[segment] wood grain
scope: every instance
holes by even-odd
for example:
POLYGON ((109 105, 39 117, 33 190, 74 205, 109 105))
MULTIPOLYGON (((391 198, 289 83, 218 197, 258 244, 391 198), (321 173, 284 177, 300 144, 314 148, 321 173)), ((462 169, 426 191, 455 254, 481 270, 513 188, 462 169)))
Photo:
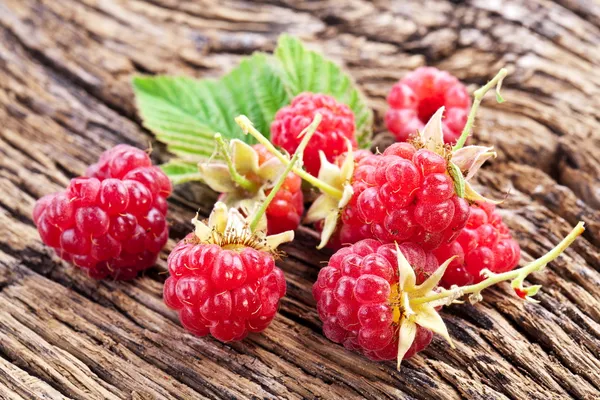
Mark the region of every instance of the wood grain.
POLYGON ((185 1, 181 0, 0 0, 0 227, 0 399, 120 399, 273 398, 540 399, 600 399, 600 34, 600 7, 594 2, 579 0, 374 1, 354 0, 185 1), (323 336, 309 289, 328 253, 315 250, 315 232, 301 227, 296 242, 283 248, 290 257, 280 263, 288 279, 288 294, 274 323, 265 333, 231 345, 188 335, 160 299, 168 250, 191 229, 189 222, 196 210, 208 214, 216 195, 198 183, 179 186, 169 202, 171 237, 158 265, 133 282, 95 282, 59 260, 40 241, 30 216, 35 199, 63 187, 106 149, 123 141, 143 148, 152 143, 154 162, 166 161, 168 154, 141 125, 136 114, 129 83, 133 74, 170 73, 200 77, 219 76, 255 50, 272 50, 281 32, 291 32, 346 67, 365 92, 376 113, 377 146, 391 142, 382 122, 387 90, 408 71, 422 65, 434 65, 456 75, 472 89, 488 81, 502 65, 510 69, 501 106, 486 100, 475 130, 475 140, 496 146, 500 156, 483 170, 477 181, 487 195, 508 199, 501 205, 502 213, 523 249, 522 264, 546 252, 580 219, 587 222, 587 232, 564 255, 529 280, 544 285, 537 305, 521 303, 505 284, 484 293, 485 301, 475 306, 452 306, 443 312, 457 347, 452 349, 438 337, 426 351, 396 371, 393 363, 373 363, 330 342, 323 336))

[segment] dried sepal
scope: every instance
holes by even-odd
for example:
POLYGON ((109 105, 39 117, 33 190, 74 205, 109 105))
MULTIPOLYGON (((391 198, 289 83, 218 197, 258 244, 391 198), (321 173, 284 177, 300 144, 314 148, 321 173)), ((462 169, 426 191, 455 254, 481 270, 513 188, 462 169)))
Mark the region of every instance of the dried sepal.
POLYGON ((465 182, 465 193, 464 198, 473 202, 485 202, 497 205, 502 203, 502 201, 488 198, 482 195, 475 190, 469 182, 465 182))
POLYGON ((446 326, 438 312, 431 304, 425 303, 413 309, 415 314, 413 319, 416 324, 433 332, 441 336, 449 343, 451 347, 455 347, 449 334, 446 326))
POLYGON ((415 323, 408 320, 409 319, 403 319, 400 325, 399 334, 398 350, 397 361, 397 369, 400 370, 401 362, 413 343, 416 336, 417 327, 415 323))
POLYGON ((427 149, 434 152, 440 152, 444 147, 443 130, 442 119, 445 109, 442 105, 436 112, 429 120, 425 126, 422 131, 419 132, 419 136, 423 146, 427 149))
MULTIPOLYGON (((221 193, 235 193, 240 197, 250 197, 258 192, 270 189, 285 168, 284 164, 274 157, 259 165, 259 155, 253 147, 238 139, 232 139, 223 151, 227 152, 225 159, 211 160, 198 164, 201 179, 212 189, 221 193), (246 185, 240 185, 239 179, 244 181, 246 185), (226 164, 229 160, 231 165, 226 164)), ((233 205, 226 200, 227 205, 233 205)))
POLYGON ((216 192, 225 193, 236 191, 238 187, 232 179, 229 169, 225 164, 217 162, 211 161, 209 162, 199 164, 198 167, 200 178, 203 182, 216 192))
POLYGON ((462 171, 463 175, 467 181, 471 179, 486 161, 491 158, 495 158, 498 154, 493 149, 493 147, 479 146, 473 145, 471 146, 467 146, 453 152, 451 160, 462 171))
POLYGON ((339 189, 342 193, 341 197, 332 196, 324 192, 315 200, 309 209, 304 219, 304 223, 313 223, 319 221, 324 220, 323 229, 321 235, 321 240, 317 248, 320 249, 325 246, 335 231, 337 227, 341 211, 350 201, 354 193, 351 183, 354 167, 354 159, 351 141, 348 141, 348 150, 344 161, 341 166, 335 164, 328 161, 323 152, 320 152, 321 164, 318 176, 319 180, 336 189, 339 189))
POLYGON ((442 119, 444 111, 444 107, 440 107, 427 123, 419 135, 416 142, 422 147, 440 155, 448 160, 448 172, 454 182, 455 190, 457 195, 471 201, 487 201, 497 204, 497 202, 492 200, 487 199, 475 191, 468 182, 488 159, 496 157, 496 152, 493 151, 493 147, 479 146, 468 146, 452 151, 449 147, 444 145, 443 138, 443 130, 442 119))
POLYGON ((446 327, 441 317, 435 308, 435 304, 428 302, 418 303, 415 299, 437 293, 436 289, 446 269, 455 257, 452 257, 444 263, 420 285, 416 285, 416 276, 413 268, 396 244, 396 250, 399 278, 398 284, 392 291, 392 312, 393 320, 398 322, 400 326, 399 335, 399 344, 397 366, 400 367, 402 359, 412 344, 417 325, 441 335, 454 347, 446 327))

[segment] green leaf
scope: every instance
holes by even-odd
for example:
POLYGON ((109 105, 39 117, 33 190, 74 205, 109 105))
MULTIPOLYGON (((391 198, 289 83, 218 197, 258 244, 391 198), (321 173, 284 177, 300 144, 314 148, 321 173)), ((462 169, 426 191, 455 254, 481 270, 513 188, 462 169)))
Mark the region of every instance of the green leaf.
POLYGON ((165 167, 175 183, 180 179, 189 180, 195 178, 190 166, 210 157, 215 151, 214 133, 221 133, 223 137, 230 140, 236 138, 248 143, 256 143, 252 137, 243 133, 234 120, 238 115, 246 115, 264 136, 270 138, 270 126, 277 111, 289 103, 298 94, 305 91, 325 93, 348 105, 356 116, 357 138, 360 147, 369 147, 372 130, 373 114, 348 74, 344 73, 338 66, 320 54, 305 48, 301 41, 288 35, 283 35, 280 39, 274 56, 258 52, 246 58, 232 71, 218 80, 210 79, 199 80, 186 77, 158 76, 152 77, 139 76, 132 79, 137 106, 145 127, 153 132, 159 140, 167 144, 167 149, 178 157, 173 164, 177 166, 174 170, 169 163, 165 167), (181 169, 184 164, 188 169, 181 169))
POLYGON ((306 49, 300 40, 290 35, 282 35, 279 39, 274 55, 281 63, 284 74, 283 79, 293 96, 303 92, 317 92, 330 95, 351 108, 355 115, 357 140, 360 148, 368 148, 372 134, 373 114, 371 110, 367 105, 363 95, 358 89, 350 76, 334 63, 319 53, 306 49))
POLYGON ((454 182, 455 191, 458 197, 464 198, 465 194, 465 180, 463 175, 460 169, 457 165, 450 161, 450 175, 454 182))
POLYGON ((187 182, 192 181, 200 181, 202 180, 196 164, 183 161, 179 160, 174 160, 167 163, 160 166, 160 167, 174 184, 178 184, 187 182))
POLYGON ((250 57, 242 61, 239 66, 219 80, 200 80, 184 77, 158 76, 154 77, 134 77, 133 84, 137 105, 145 127, 154 132, 159 140, 167 144, 168 149, 184 161, 196 162, 213 154, 215 144, 212 136, 218 132, 228 139, 236 138, 253 144, 253 138, 244 134, 233 119, 241 114, 247 115, 261 133, 269 137, 270 125, 277 110, 290 101, 290 96, 284 86, 276 65, 271 62, 266 54, 256 53, 250 57))

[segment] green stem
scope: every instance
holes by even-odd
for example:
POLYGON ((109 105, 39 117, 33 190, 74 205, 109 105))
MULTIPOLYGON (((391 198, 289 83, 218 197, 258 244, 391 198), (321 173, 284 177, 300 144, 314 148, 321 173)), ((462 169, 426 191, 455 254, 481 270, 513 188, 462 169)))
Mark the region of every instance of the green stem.
POLYGON ((222 137, 221 133, 217 133, 213 136, 216 143, 224 157, 230 173, 232 180, 238 185, 249 192, 254 192, 258 189, 257 185, 245 177, 239 174, 236 169, 232 159, 228 151, 227 146, 222 137))
POLYGON ((469 113, 467 121, 459 139, 453 148, 454 151, 461 149, 470 135, 478 109, 482 100, 485 95, 492 87, 497 86, 497 99, 499 103, 503 101, 499 94, 502 82, 508 73, 508 71, 503 67, 494 78, 485 85, 474 92, 474 97, 473 104, 469 113))
POLYGON ((300 135, 303 136, 302 140, 292 157, 287 164, 285 169, 271 190, 269 194, 262 204, 260 208, 256 210, 249 225, 251 232, 255 230, 269 205, 283 184, 289 173, 293 170, 296 163, 301 158, 306 147, 309 141, 315 132, 322 119, 321 114, 316 114, 314 119, 309 126, 304 129, 300 135))
MULTIPOLYGON (((272 143, 253 126, 251 122, 245 115, 236 117, 236 121, 244 131, 252 136, 270 152, 276 157, 285 165, 289 165, 292 161, 276 149, 272 143)), ((342 191, 320 180, 302 169, 297 167, 292 162, 292 172, 319 189, 324 193, 336 199, 341 199, 343 195, 342 191)))
POLYGON ((517 279, 521 282, 532 272, 541 270, 546 264, 555 259, 571 245, 576 238, 584 232, 584 222, 579 222, 567 236, 555 247, 543 256, 521 268, 511 271, 499 274, 494 274, 477 284, 456 288, 417 298, 411 299, 409 304, 414 305, 428 303, 454 296, 458 293, 463 294, 478 293, 487 288, 497 283, 508 280, 517 279))

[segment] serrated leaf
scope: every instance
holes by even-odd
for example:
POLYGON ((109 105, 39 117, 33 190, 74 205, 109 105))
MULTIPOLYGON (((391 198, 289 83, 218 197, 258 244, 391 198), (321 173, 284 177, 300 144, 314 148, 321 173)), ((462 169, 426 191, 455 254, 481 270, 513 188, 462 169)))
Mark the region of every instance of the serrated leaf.
POLYGON ((181 159, 192 162, 209 157, 214 151, 215 145, 213 135, 218 132, 228 139, 236 138, 253 144, 253 137, 244 135, 233 119, 241 114, 247 115, 261 133, 269 137, 270 125, 278 109, 290 102, 290 96, 285 88, 277 65, 271 62, 266 54, 256 53, 242 61, 239 66, 219 80, 200 80, 184 77, 159 76, 153 77, 134 77, 133 84, 137 105, 145 127, 154 132, 159 140, 167 144, 168 149, 181 159))
POLYGON ((456 193, 459 198, 464 198, 465 194, 465 179, 459 167, 454 163, 450 161, 450 170, 449 172, 454 183, 454 188, 456 193))
POLYGON ((275 57, 281 62, 284 73, 284 82, 294 96, 302 92, 317 92, 330 95, 351 108, 355 115, 357 141, 360 148, 368 148, 372 134, 373 112, 367 105, 364 97, 348 74, 343 71, 340 67, 319 53, 307 49, 298 38, 288 35, 282 35, 279 39, 275 53, 275 57))
POLYGON ((160 167, 174 184, 178 184, 187 182, 192 181, 201 181, 201 175, 196 164, 176 160, 162 165, 160 167))

